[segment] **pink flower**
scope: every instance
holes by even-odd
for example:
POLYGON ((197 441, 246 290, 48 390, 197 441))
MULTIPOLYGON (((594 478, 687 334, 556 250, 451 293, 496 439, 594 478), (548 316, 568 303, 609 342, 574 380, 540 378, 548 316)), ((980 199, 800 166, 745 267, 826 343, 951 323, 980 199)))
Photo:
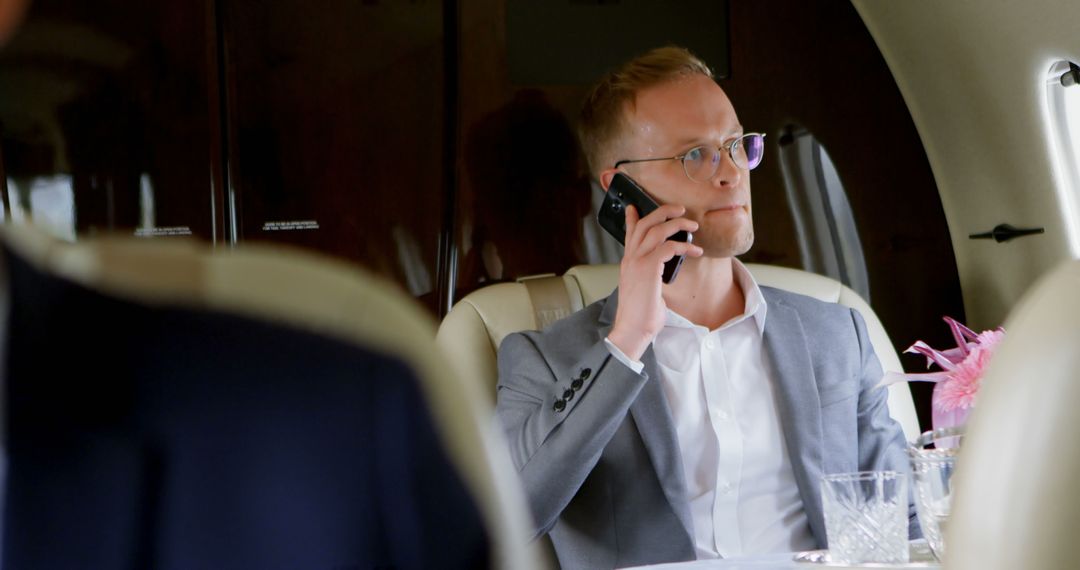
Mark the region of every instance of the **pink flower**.
POLYGON ((927 360, 927 368, 935 364, 941 369, 934 372, 908 374, 892 372, 886 374, 878 386, 885 386, 902 381, 928 381, 937 383, 931 401, 935 427, 943 427, 939 424, 957 425, 963 423, 975 403, 984 373, 997 345, 1005 335, 1002 328, 976 333, 948 316, 943 318, 949 325, 957 344, 956 348, 940 351, 932 348, 922 341, 917 341, 904 352, 922 354, 927 360))
POLYGON ((932 404, 940 410, 945 412, 957 409, 968 409, 972 408, 986 368, 997 344, 1004 335, 1000 329, 981 333, 969 348, 968 354, 962 359, 945 379, 940 382, 939 387, 935 392, 938 397, 932 404))

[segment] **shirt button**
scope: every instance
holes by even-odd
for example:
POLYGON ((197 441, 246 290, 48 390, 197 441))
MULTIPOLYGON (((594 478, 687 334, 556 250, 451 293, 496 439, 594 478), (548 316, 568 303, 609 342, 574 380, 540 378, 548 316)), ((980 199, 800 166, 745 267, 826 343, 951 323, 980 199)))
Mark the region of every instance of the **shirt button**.
POLYGON ((705 344, 706 348, 710 349, 710 350, 714 348, 715 344, 714 340, 710 339, 706 339, 705 344))
POLYGON ((725 495, 730 493, 732 488, 730 484, 726 482, 722 482, 718 487, 720 492, 725 495))
POLYGON ((725 421, 729 419, 729 414, 722 410, 717 410, 716 415, 717 419, 721 421, 725 421))

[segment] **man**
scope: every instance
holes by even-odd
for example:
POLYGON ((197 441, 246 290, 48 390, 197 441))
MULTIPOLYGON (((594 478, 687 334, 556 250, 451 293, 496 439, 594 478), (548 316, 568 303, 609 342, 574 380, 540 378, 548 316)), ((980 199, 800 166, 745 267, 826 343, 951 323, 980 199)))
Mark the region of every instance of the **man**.
POLYGON ((901 427, 888 416, 886 391, 874 389, 882 374, 860 315, 845 307, 758 285, 734 256, 747 252, 753 241, 749 171, 761 161, 763 136, 745 132, 730 101, 702 62, 681 48, 660 48, 641 56, 599 81, 586 99, 579 130, 592 172, 606 191, 617 171, 631 176, 662 205, 643 219, 627 207, 625 250, 616 292, 545 330, 508 336, 500 348, 497 410, 528 493, 539 535, 549 533, 563 567, 609 567, 826 547, 819 480, 826 473, 884 469, 907 470, 901 427), (672 284, 661 283, 662 263, 676 255, 687 255, 679 275, 672 284), (681 229, 693 233, 693 244, 665 240, 681 229))

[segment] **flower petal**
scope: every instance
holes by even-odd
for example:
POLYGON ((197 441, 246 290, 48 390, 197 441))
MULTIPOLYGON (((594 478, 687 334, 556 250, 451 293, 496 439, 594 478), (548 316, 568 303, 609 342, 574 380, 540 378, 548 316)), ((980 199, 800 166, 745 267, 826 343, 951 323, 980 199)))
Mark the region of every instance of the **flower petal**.
POLYGON ((968 349, 967 345, 968 341, 975 341, 977 337, 976 333, 969 328, 950 317, 944 316, 943 318, 948 325, 959 350, 966 356, 968 349))
POLYGON ((928 368, 930 363, 935 363, 945 370, 952 370, 956 366, 948 356, 934 349, 922 341, 917 341, 904 352, 907 353, 916 353, 922 355, 928 359, 928 368))
POLYGON ((952 363, 957 364, 961 362, 966 358, 968 353, 970 352, 971 344, 970 344, 963 348, 963 349, 959 347, 950 349, 943 351, 938 351, 942 354, 952 363))

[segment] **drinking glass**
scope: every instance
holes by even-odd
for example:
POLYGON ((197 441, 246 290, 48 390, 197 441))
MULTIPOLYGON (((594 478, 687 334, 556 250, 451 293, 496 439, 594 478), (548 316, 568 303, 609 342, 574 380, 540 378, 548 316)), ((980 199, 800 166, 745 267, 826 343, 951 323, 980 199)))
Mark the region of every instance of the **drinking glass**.
POLYGON ((833 562, 848 564, 880 563, 893 564, 906 564, 909 560, 908 529, 908 475, 888 470, 825 475, 822 479, 822 492, 826 530, 830 556, 833 562))
POLYGON ((924 433, 907 449, 912 463, 916 507, 923 534, 937 559, 943 559, 946 546, 944 542, 944 530, 951 508, 951 479, 963 434, 962 429, 953 427, 924 433), (935 445, 933 449, 926 449, 931 445, 935 445))

